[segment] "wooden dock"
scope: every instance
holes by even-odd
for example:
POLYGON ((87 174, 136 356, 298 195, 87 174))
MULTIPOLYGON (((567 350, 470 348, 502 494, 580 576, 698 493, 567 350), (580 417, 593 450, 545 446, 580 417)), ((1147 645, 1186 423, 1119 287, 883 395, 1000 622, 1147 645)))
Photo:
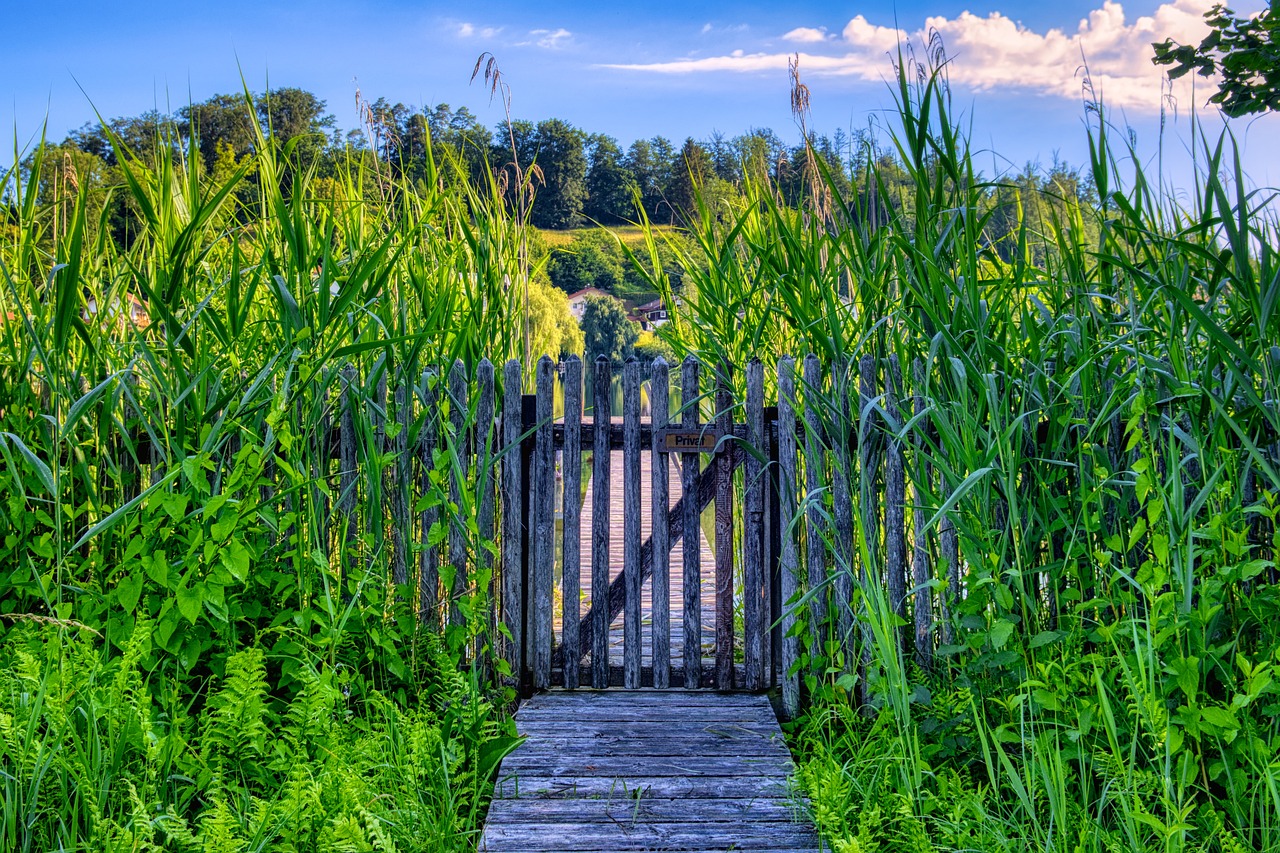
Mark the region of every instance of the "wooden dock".
POLYGON ((524 704, 516 714, 517 730, 529 739, 504 760, 479 850, 497 853, 568 851, 819 851, 819 839, 802 812, 802 800, 788 787, 793 765, 772 707, 766 696, 702 691, 577 691, 543 692, 524 704))

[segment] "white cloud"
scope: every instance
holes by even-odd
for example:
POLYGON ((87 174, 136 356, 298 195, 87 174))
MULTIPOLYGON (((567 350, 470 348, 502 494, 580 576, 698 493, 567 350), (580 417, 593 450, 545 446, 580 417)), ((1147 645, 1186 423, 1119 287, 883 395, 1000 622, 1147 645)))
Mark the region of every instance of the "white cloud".
POLYGON ((554 30, 546 29, 534 29, 529 32, 530 40, 519 42, 517 46, 526 46, 532 44, 545 49, 559 49, 572 39, 572 33, 565 28, 558 28, 554 30))
POLYGON ((487 39, 492 39, 501 33, 502 28, 498 27, 480 27, 468 22, 464 22, 458 25, 457 33, 458 37, 466 39, 476 38, 487 39))
POLYGON ((703 25, 700 32, 704 35, 708 34, 712 32, 713 28, 712 24, 709 22, 703 25))
MULTIPOLYGON (((1182 43, 1197 43, 1206 32, 1203 16, 1209 5, 1208 0, 1169 0, 1151 14, 1128 21, 1120 2, 1105 0, 1101 6, 1079 22, 1074 30, 1054 28, 1039 33, 996 11, 984 17, 965 12, 954 18, 931 16, 912 32, 872 24, 861 14, 850 20, 841 33, 843 53, 801 53, 801 69, 814 76, 849 76, 874 82, 888 75, 888 57, 895 56, 900 42, 923 43, 934 30, 942 37, 950 61, 948 72, 951 83, 979 90, 1026 91, 1074 99, 1080 98, 1083 66, 1087 63, 1093 86, 1111 107, 1158 110, 1164 70, 1151 64, 1151 43, 1170 38, 1182 43)), ((615 65, 611 67, 665 74, 720 72, 746 73, 786 69, 789 54, 736 52, 730 55, 636 65, 615 65)), ((827 39, 824 31, 801 27, 786 33, 786 40, 807 44, 841 44, 827 39)))
POLYGON ((816 28, 804 27, 797 27, 784 34, 781 39, 796 43, 822 43, 834 37, 828 33, 825 27, 816 28))

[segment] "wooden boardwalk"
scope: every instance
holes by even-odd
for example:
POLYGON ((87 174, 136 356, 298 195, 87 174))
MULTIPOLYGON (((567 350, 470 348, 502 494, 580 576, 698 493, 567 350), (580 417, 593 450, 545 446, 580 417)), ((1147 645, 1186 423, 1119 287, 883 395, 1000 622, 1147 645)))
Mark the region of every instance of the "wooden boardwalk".
POLYGON ((529 739, 504 760, 479 850, 495 853, 548 853, 552 851, 819 851, 819 841, 788 784, 793 767, 772 707, 765 696, 704 691, 577 691, 544 692, 524 704, 516 714, 517 730, 529 739))

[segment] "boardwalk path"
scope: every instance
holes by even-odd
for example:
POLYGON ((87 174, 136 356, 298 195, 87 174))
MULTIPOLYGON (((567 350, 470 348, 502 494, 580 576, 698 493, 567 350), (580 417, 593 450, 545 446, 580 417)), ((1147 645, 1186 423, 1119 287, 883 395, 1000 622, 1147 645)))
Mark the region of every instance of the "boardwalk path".
MULTIPOLYGON (((699 533, 702 553, 700 595, 702 614, 701 631, 704 661, 709 664, 714 656, 715 624, 714 553, 701 527, 699 533)), ((623 454, 616 451, 610 454, 610 515, 616 521, 611 530, 610 555, 610 579, 621 576, 623 564, 622 522, 624 498, 623 454)), ((677 544, 670 553, 669 605, 672 661, 678 665, 683 655, 683 549, 677 544)), ((588 480, 581 516, 580 541, 581 557, 579 572, 582 594, 581 613, 586 614, 590 606, 592 563, 592 525, 595 482, 588 480)), ((645 452, 641 454, 641 530, 644 540, 651 536, 652 499, 652 454, 645 452)), ((650 666, 652 654, 651 622, 652 610, 652 579, 646 579, 642 591, 642 665, 650 666)), ((620 615, 610 626, 610 661, 621 666, 623 659, 623 621, 620 615)), ((673 455, 669 465, 669 503, 673 508, 681 495, 678 457, 673 455)), ((562 609, 557 609, 554 630, 560 637, 562 609)))
POLYGON ((544 692, 526 703, 516 714, 517 730, 530 738, 504 761, 479 850, 508 853, 550 851, 819 851, 819 841, 787 789, 792 763, 773 711, 766 696, 689 691, 609 691, 544 692))

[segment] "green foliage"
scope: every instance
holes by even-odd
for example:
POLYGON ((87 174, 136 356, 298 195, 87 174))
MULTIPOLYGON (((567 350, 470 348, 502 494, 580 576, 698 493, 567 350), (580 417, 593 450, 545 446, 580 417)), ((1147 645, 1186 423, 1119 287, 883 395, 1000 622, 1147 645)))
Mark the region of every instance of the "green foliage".
POLYGON ((552 250, 547 268, 552 283, 565 292, 571 294, 586 288, 594 287, 609 293, 614 293, 622 287, 624 280, 623 261, 617 239, 604 229, 592 229, 574 233, 570 244, 566 247, 558 247, 552 250))
POLYGON ((590 363, 603 354, 614 365, 624 362, 633 355, 635 343, 639 334, 638 326, 628 318, 621 302, 611 297, 588 296, 586 300, 581 324, 584 341, 585 359, 590 363))
POLYGON ((1280 21, 1273 13, 1273 6, 1269 3, 1257 16, 1238 17, 1222 4, 1215 4, 1204 16, 1211 30, 1198 45, 1180 45, 1170 39, 1154 44, 1154 64, 1171 67, 1167 75, 1175 80, 1193 70, 1203 77, 1220 76, 1217 93, 1209 98, 1210 103, 1219 104, 1227 115, 1235 117, 1280 109, 1280 45, 1276 39, 1280 21))

